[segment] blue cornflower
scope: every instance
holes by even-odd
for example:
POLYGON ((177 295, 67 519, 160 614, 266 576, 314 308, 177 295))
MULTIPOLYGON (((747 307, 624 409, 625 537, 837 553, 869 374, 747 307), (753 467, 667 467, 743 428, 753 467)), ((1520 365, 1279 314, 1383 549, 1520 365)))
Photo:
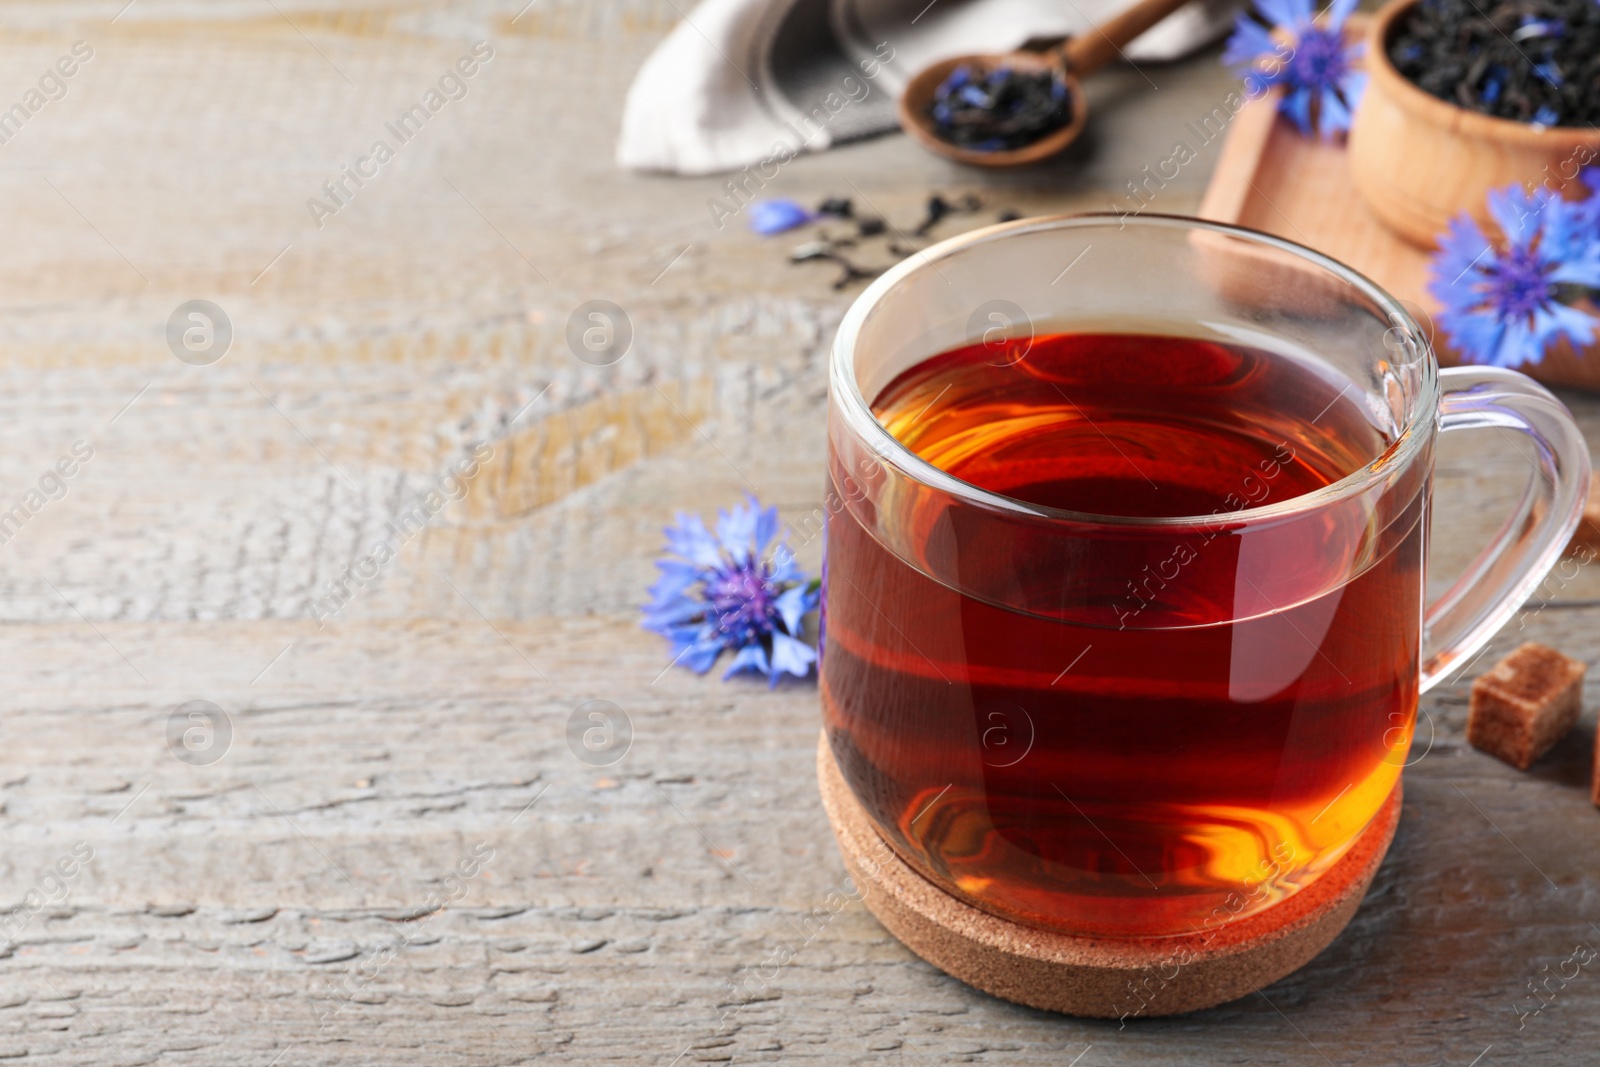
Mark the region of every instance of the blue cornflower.
POLYGON ((1445 307, 1438 319, 1466 361, 1508 367, 1540 362, 1552 340, 1564 336, 1575 348, 1594 341, 1596 316, 1572 305, 1573 301, 1600 297, 1600 235, 1588 223, 1583 207, 1550 193, 1535 197, 1517 186, 1489 193, 1488 208, 1504 239, 1496 246, 1465 213, 1453 220, 1434 259, 1429 292, 1445 307))
POLYGON ((665 528, 669 556, 656 563, 662 574, 650 590, 651 602, 644 607, 644 628, 664 635, 674 645, 675 661, 704 675, 726 649, 737 653, 723 678, 748 670, 765 673, 774 687, 784 673, 805 678, 818 656, 801 640, 803 616, 818 606, 820 583, 808 580, 785 542, 773 543, 779 527, 776 507, 763 510, 753 496, 747 502, 720 513, 714 536, 699 516, 679 513, 676 525, 665 528))
POLYGON ((1291 117, 1304 135, 1316 132, 1325 138, 1349 129, 1351 118, 1366 84, 1366 75, 1352 66, 1361 53, 1361 44, 1345 44, 1343 29, 1358 0, 1333 0, 1318 20, 1311 0, 1255 0, 1254 7, 1266 24, 1246 11, 1237 15, 1234 30, 1222 58, 1224 62, 1264 87, 1282 85, 1286 89, 1279 109, 1291 117))
POLYGON ((755 232, 764 236, 774 235, 805 225, 813 220, 813 216, 805 207, 793 200, 780 198, 756 201, 750 204, 749 226, 755 232))
POLYGON ((1584 167, 1578 176, 1589 190, 1586 198, 1574 205, 1578 216, 1577 225, 1582 229, 1586 229, 1596 241, 1600 243, 1600 166, 1584 167))

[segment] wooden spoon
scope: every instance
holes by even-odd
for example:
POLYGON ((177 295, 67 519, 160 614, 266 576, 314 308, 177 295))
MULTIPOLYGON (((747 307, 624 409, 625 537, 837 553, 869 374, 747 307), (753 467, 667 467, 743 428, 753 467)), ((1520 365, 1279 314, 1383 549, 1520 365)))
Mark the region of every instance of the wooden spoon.
POLYGON ((912 77, 898 101, 899 120, 905 131, 931 152, 958 162, 993 167, 1013 166, 1036 162, 1058 153, 1079 136, 1087 117, 1087 106, 1078 79, 1093 73, 1121 52, 1123 46, 1186 4, 1189 0, 1143 0, 1103 24, 1044 52, 1023 50, 1006 54, 958 56, 935 63, 912 77), (1064 80, 1071 109, 1070 123, 1020 148, 988 151, 965 148, 942 139, 935 131, 930 111, 936 90, 956 68, 965 64, 978 73, 1005 67, 1020 71, 1052 70, 1064 80))

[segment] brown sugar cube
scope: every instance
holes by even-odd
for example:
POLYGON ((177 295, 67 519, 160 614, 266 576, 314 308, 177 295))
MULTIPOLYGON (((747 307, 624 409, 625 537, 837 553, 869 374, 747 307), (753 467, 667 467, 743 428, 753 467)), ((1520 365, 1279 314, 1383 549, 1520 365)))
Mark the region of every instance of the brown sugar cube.
POLYGON ((1470 744, 1524 771, 1566 734, 1578 718, 1585 665, 1545 646, 1530 642, 1522 645, 1474 681, 1471 690, 1467 737, 1470 744))
POLYGON ((1568 546, 1568 552, 1586 549, 1591 559, 1595 553, 1600 553, 1600 476, 1591 480, 1588 497, 1579 523, 1568 546))

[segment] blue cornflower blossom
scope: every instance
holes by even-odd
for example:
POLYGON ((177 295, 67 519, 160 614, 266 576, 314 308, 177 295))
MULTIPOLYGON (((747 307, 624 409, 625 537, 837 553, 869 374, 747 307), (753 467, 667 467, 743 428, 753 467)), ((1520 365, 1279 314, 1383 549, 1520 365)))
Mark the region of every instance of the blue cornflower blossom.
POLYGON ((1586 199, 1576 204, 1579 215, 1578 225, 1586 228, 1596 241, 1600 241, 1600 166, 1585 167, 1578 176, 1588 186, 1589 192, 1586 199))
POLYGON ((797 228, 813 221, 814 216, 803 206, 794 200, 777 198, 755 201, 749 205, 749 226, 755 232, 765 237, 797 228))
POLYGON ((1488 208, 1504 240, 1492 242, 1468 215, 1457 216, 1440 240, 1428 291, 1444 306, 1438 318, 1458 352, 1469 362, 1509 367, 1541 361, 1552 341, 1563 336, 1576 348, 1594 342, 1596 315, 1573 305, 1574 301, 1600 298, 1600 235, 1587 203, 1571 203, 1550 192, 1537 197, 1516 186, 1488 194, 1488 208))
POLYGON ((676 525, 665 528, 667 556, 656 563, 662 574, 650 590, 651 602, 644 607, 644 628, 664 635, 674 645, 675 661, 704 675, 726 649, 736 653, 724 679, 745 670, 765 673, 773 687, 784 673, 807 677, 818 655, 801 640, 803 616, 818 606, 820 582, 808 580, 785 542, 773 543, 778 531, 777 508, 762 509, 754 496, 729 511, 720 511, 714 536, 699 516, 679 513, 676 525))
POLYGON ((1255 9, 1269 24, 1265 25, 1247 11, 1237 14, 1234 30, 1222 58, 1224 63, 1241 69, 1255 96, 1262 88, 1281 85, 1286 88, 1279 109, 1290 117, 1304 134, 1318 133, 1325 138, 1346 130, 1366 84, 1366 75, 1352 66, 1363 50, 1360 44, 1345 44, 1343 28, 1358 0, 1333 0, 1318 21, 1312 0, 1255 0, 1255 9), (1293 50, 1284 55, 1285 46, 1293 50))

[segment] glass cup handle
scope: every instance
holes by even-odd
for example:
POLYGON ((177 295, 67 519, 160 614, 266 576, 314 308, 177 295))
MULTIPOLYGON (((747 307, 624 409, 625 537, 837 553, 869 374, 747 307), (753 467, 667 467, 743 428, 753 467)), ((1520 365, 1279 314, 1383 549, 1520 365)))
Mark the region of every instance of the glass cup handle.
POLYGON ((1530 445, 1535 468, 1517 506, 1477 558, 1424 615, 1421 690, 1429 690, 1480 649, 1536 589, 1569 542, 1585 506, 1591 470, 1588 448, 1568 409, 1546 389, 1520 373, 1495 367, 1471 366, 1442 369, 1441 433, 1465 429, 1491 429, 1518 434, 1517 447, 1527 457, 1530 445))

